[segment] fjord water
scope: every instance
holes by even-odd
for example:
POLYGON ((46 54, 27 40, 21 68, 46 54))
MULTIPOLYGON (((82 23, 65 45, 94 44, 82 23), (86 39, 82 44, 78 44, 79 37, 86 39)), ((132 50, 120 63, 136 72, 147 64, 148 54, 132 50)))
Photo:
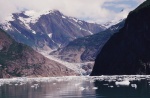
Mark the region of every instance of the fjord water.
POLYGON ((125 77, 117 76, 113 76, 115 77, 72 77, 52 78, 46 78, 30 79, 24 78, 5 80, 0 80, 0 98, 150 98, 150 82, 149 78, 142 77, 137 77, 133 76, 129 78, 125 77), (116 81, 121 81, 125 79, 128 79, 129 83, 120 84, 116 84, 116 81))

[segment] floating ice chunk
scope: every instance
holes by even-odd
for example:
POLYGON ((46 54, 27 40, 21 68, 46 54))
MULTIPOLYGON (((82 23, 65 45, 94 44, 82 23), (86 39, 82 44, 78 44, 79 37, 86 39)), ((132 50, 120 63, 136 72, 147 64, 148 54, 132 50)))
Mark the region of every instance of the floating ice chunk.
POLYGON ((53 83, 53 85, 56 85, 56 83, 53 83))
POLYGON ((34 88, 36 86, 32 85, 31 88, 34 88))
POLYGON ((110 86, 108 87, 113 88, 115 86, 110 86))
POLYGON ((20 85, 21 85, 25 84, 21 82, 20 85))
POLYGON ((35 84, 33 85, 36 90, 39 86, 38 84, 37 84, 35 84))
POLYGON ((76 86, 76 87, 80 85, 80 83, 78 83, 74 85, 76 86))
POLYGON ((84 87, 80 87, 80 88, 78 89, 82 91, 86 89, 84 87))
POLYGON ((135 84, 131 84, 131 88, 132 87, 136 89, 137 87, 137 85, 135 84))
POLYGON ((115 84, 117 85, 121 85, 126 86, 130 85, 130 84, 129 80, 125 80, 120 82, 116 81, 115 84))
POLYGON ((90 84, 91 83, 95 82, 95 80, 90 80, 90 84))
POLYGON ((93 87, 94 88, 91 88, 95 90, 99 88, 97 87, 93 87))
POLYGON ((18 86, 18 84, 15 84, 15 86, 18 86))
POLYGON ((34 84, 34 86, 39 86, 39 84, 34 84))
POLYGON ((60 79, 60 78, 56 80, 59 82, 63 81, 63 79, 60 79))

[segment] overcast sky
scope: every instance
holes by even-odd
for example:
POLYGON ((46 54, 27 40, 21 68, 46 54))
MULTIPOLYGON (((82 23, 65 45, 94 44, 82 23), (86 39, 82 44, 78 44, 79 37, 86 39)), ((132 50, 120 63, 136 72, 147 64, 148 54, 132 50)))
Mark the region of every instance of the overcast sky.
POLYGON ((51 10, 55 9, 60 11, 65 14, 65 15, 74 17, 88 21, 93 22, 100 23, 104 23, 113 20, 117 20, 123 18, 124 18, 128 15, 129 11, 130 11, 134 9, 145 0, 0 0, 0 21, 4 20, 6 17, 12 13, 18 12, 26 10, 34 10, 38 12, 38 11, 45 10, 51 10))

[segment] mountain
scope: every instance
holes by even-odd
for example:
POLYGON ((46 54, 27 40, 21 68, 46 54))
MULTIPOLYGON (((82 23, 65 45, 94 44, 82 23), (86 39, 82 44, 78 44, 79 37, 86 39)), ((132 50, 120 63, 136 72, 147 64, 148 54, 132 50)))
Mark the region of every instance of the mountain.
POLYGON ((97 57, 95 61, 95 64, 93 70, 91 74, 92 76, 103 75, 127 75, 146 74, 150 74, 150 29, 150 0, 148 0, 146 1, 133 11, 129 13, 128 17, 126 20, 124 27, 117 33, 115 33, 105 45, 97 57))
POLYGON ((75 18, 66 16, 64 15, 60 12, 56 10, 52 11, 46 11, 38 12, 31 10, 27 11, 26 11, 19 13, 15 13, 8 17, 5 22, 1 24, 1 27, 11 36, 18 42, 20 42, 30 46, 34 48, 49 49, 56 49, 59 47, 65 46, 67 43, 77 38, 82 37, 89 35, 91 35, 97 33, 106 29, 104 26, 98 24, 85 22, 86 21, 79 20, 75 18))
POLYGON ((42 55, 38 53, 31 48, 23 44, 19 43, 18 43, 15 41, 1 29, 0 30, 0 78, 18 77, 30 77, 53 76, 60 76, 71 75, 75 75, 74 71, 73 71, 69 69, 63 65, 54 61, 50 60, 42 55))
POLYGON ((117 24, 112 26, 106 30, 96 34, 76 39, 75 40, 70 42, 66 47, 60 48, 58 50, 54 51, 51 53, 50 54, 50 55, 54 55, 58 58, 59 58, 68 62, 79 62, 77 63, 81 62, 94 61, 97 55, 100 51, 101 49, 111 36, 115 33, 119 31, 119 29, 121 29, 124 25, 125 20, 121 21, 121 22, 117 24))
POLYGON ((115 20, 107 22, 104 24, 102 25, 105 27, 109 29, 110 27, 119 23, 125 20, 123 19, 117 19, 119 20, 115 20))

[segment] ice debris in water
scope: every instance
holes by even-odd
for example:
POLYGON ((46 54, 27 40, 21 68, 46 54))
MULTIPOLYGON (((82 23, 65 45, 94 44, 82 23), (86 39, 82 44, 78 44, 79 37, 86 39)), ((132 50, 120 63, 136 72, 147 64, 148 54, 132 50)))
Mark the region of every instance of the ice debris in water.
POLYGON ((18 86, 17 82, 15 85, 16 86, 18 86))
POLYGON ((94 88, 91 88, 95 90, 99 88, 97 87, 93 87, 94 88))
POLYGON ((113 88, 115 86, 110 85, 112 86, 108 86, 108 87, 113 88))
POLYGON ((30 88, 34 88, 37 89, 39 86, 39 84, 34 84, 30 86, 32 87, 30 88))
POLYGON ((78 89, 82 91, 86 89, 84 87, 80 87, 80 88, 78 89))
POLYGON ((53 83, 53 85, 56 85, 56 83, 53 83))
POLYGON ((131 88, 132 87, 136 89, 137 87, 137 85, 135 84, 131 84, 131 88))
POLYGON ((114 83, 117 85, 130 85, 130 81, 134 81, 136 80, 140 81, 142 79, 150 79, 150 76, 138 75, 134 75, 126 76, 128 75, 121 76, 117 76, 118 75, 114 76, 94 76, 96 77, 88 76, 72 76, 56 77, 47 77, 31 78, 24 77, 18 78, 2 79, 0 79, 0 85, 7 84, 12 84, 21 85, 25 84, 29 82, 30 83, 34 82, 38 83, 43 82, 53 82, 55 86, 54 80, 55 82, 70 81, 78 81, 78 83, 77 84, 74 85, 76 86, 80 85, 78 84, 79 83, 82 83, 82 81, 90 81, 88 82, 92 83, 96 81, 107 81, 108 83, 105 84, 109 84, 109 82, 116 82, 114 83))
POLYGON ((115 84, 118 85, 122 85, 126 86, 130 85, 130 81, 129 80, 125 80, 123 81, 118 81, 120 82, 116 81, 115 84))
POLYGON ((78 83, 74 85, 76 86, 76 87, 80 85, 80 83, 78 83))

